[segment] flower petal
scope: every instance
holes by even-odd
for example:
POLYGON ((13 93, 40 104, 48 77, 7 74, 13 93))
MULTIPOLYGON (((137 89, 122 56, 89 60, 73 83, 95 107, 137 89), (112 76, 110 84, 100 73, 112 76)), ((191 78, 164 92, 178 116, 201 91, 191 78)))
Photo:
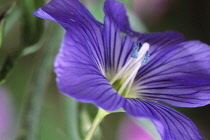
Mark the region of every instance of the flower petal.
POLYGON ((127 112, 126 113, 137 118, 148 118, 152 120, 156 127, 163 140, 202 140, 202 138, 199 133, 196 127, 191 120, 182 114, 173 109, 161 104, 153 102, 146 101, 135 99, 127 99, 127 101, 123 109, 127 112))
MULTIPOLYGON (((103 31, 106 33, 105 37, 108 36, 107 38, 111 39, 107 41, 111 42, 115 42, 115 45, 116 49, 121 49, 117 43, 116 35, 122 34, 116 32, 125 32, 130 38, 127 40, 137 40, 143 43, 147 42, 151 45, 150 48, 150 52, 153 56, 157 54, 167 47, 177 44, 184 41, 185 37, 180 33, 172 31, 168 31, 163 33, 139 33, 132 30, 129 23, 128 17, 126 14, 126 10, 124 6, 121 2, 113 0, 106 0, 104 7, 105 17, 104 21, 105 23, 105 28, 107 28, 107 30, 103 31), (111 30, 111 35, 109 35, 109 34, 111 30)), ((131 43, 130 42, 130 46, 124 46, 121 48, 132 48, 133 44, 131 43)), ((129 54, 131 53, 128 53, 130 50, 126 53, 129 54)), ((118 52, 120 51, 116 51, 114 52, 118 52)), ((113 44, 114 44, 114 43, 110 43, 113 44)))
POLYGON ((185 42, 163 49, 159 53, 159 54, 154 56, 153 57, 151 53, 151 59, 148 64, 140 69, 135 83, 138 88, 138 92, 141 98, 146 100, 150 100, 162 102, 175 106, 184 107, 193 107, 202 106, 210 103, 210 58, 210 46, 207 45, 198 41, 188 41, 190 42, 185 42))
POLYGON ((83 4, 80 3, 79 0, 51 0, 47 5, 42 8, 41 8, 34 12, 35 15, 41 18, 55 21, 62 25, 67 31, 69 28, 73 28, 82 26, 82 24, 84 24, 88 27, 86 28, 91 28, 91 26, 101 26, 101 22, 100 24, 83 5, 83 4), (75 26, 72 26, 73 25, 75 26))
POLYGON ((57 83, 59 88, 61 92, 78 100, 84 102, 90 102, 108 111, 112 111, 121 108, 125 100, 122 96, 117 93, 110 84, 99 69, 94 61, 93 57, 86 46, 86 42, 80 42, 80 37, 72 33, 67 33, 62 44, 62 47, 56 59, 55 64, 55 72, 57 75, 57 83))
POLYGON ((156 56, 160 54, 159 53, 163 51, 167 48, 177 44, 183 42, 185 39, 184 35, 180 33, 172 31, 165 31, 167 32, 159 33, 146 33, 140 34, 137 36, 138 40, 142 42, 142 44, 146 42, 150 44, 150 48, 149 52, 152 58, 156 56))
POLYGON ((169 45, 173 45, 181 42, 185 40, 182 34, 170 31, 164 33, 144 34, 138 33, 131 30, 130 27, 126 13, 125 9, 122 3, 112 0, 107 0, 104 6, 105 18, 104 20, 105 24, 103 32, 106 51, 105 60, 106 60, 105 64, 107 69, 109 69, 105 71, 111 70, 110 69, 114 71, 115 73, 119 71, 122 67, 128 60, 130 57, 131 52, 133 49, 134 41, 140 40, 142 43, 147 42, 151 45, 150 49, 150 53, 154 55, 153 56, 158 54, 160 50, 169 46, 169 45))
POLYGON ((120 30, 124 32, 129 33, 130 29, 131 30, 129 22, 128 17, 126 14, 126 10, 123 4, 124 3, 118 2, 120 1, 110 0, 106 0, 105 4, 104 5, 104 9, 106 16, 108 16, 110 19, 111 20, 115 22, 120 29, 120 30))
POLYGON ((130 26, 128 20, 124 6, 121 2, 116 1, 112 0, 106 0, 104 7, 105 16, 104 21, 103 35, 104 39, 105 54, 105 59, 106 71, 110 71, 111 70, 114 74, 120 70, 121 68, 126 62, 130 56, 132 49, 133 49, 134 37, 124 33, 128 30, 130 30, 130 26))
POLYGON ((52 20, 57 22, 63 26, 67 31, 68 32, 72 32, 78 36, 81 40, 78 42, 86 42, 86 45, 90 52, 94 58, 94 60, 100 68, 104 68, 104 45, 102 37, 102 31, 103 25, 94 19, 94 18, 88 10, 77 0, 52 0, 51 2, 44 7, 34 12, 35 15, 42 18, 52 20))

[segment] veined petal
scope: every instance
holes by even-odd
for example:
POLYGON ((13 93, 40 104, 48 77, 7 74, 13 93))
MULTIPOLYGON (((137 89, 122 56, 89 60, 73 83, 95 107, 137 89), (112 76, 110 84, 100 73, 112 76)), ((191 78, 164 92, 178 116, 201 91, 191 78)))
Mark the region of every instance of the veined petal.
POLYGON ((124 65, 130 56, 131 52, 133 48, 134 41, 134 37, 124 33, 128 30, 130 30, 130 27, 124 6, 122 3, 114 0, 106 0, 105 4, 104 5, 104 10, 105 14, 104 23, 103 33, 105 49, 105 57, 106 71, 110 71, 110 70, 115 73, 124 65))
POLYGON ((167 32, 159 33, 142 33, 144 34, 139 33, 137 37, 142 43, 146 42, 150 44, 150 48, 149 52, 151 57, 151 59, 157 56, 161 52, 167 48, 177 44, 183 42, 185 39, 184 35, 180 33, 172 31, 165 31, 167 32))
POLYGON ((80 0, 51 0, 45 7, 41 8, 34 12, 35 15, 41 18, 52 20, 59 23, 60 24, 65 28, 67 32, 74 32, 81 39, 80 42, 82 42, 86 43, 86 46, 92 54, 94 58, 96 63, 102 68, 104 67, 104 45, 102 37, 102 33, 103 24, 99 23, 91 14, 79 1, 80 0))
POLYGON ((136 99, 127 99, 127 101, 123 109, 127 112, 126 113, 137 118, 149 118, 155 125, 158 131, 162 138, 162 140, 202 140, 202 138, 193 122, 188 118, 182 114, 173 109, 161 104, 153 102, 140 100, 136 99))
POLYGON ((105 23, 103 31, 104 37, 105 53, 105 64, 106 72, 110 70, 113 75, 111 77, 118 73, 126 63, 131 57, 131 53, 134 47, 134 42, 138 41, 142 43, 142 44, 147 42, 150 46, 149 53, 152 57, 159 54, 162 50, 172 45, 174 45, 184 41, 184 36, 181 34, 176 32, 170 31, 162 33, 144 34, 133 32, 130 28, 127 15, 126 14, 125 9, 122 3, 112 0, 107 0, 105 3, 104 7, 105 17, 104 21, 105 23))
POLYGON ((138 88, 137 91, 141 99, 163 102, 174 106, 185 107, 195 107, 204 105, 209 104, 210 100, 210 59, 210 46, 207 45, 198 41, 188 41, 190 42, 185 42, 163 49, 159 54, 152 57, 148 64, 140 70, 136 79, 135 84, 138 88))
POLYGON ((124 3, 118 2, 120 1, 110 0, 106 0, 105 4, 104 5, 104 10, 106 14, 110 19, 111 20, 117 24, 117 25, 120 29, 120 30, 124 32, 129 33, 130 29, 131 30, 129 22, 128 17, 126 14, 126 10, 123 4, 124 3))
POLYGON ((79 24, 84 24, 88 27, 93 26, 101 26, 102 24, 97 21, 91 14, 79 1, 80 0, 51 0, 47 5, 42 8, 41 8, 34 12, 35 15, 41 18, 55 21, 62 25, 65 29, 74 28, 74 27, 78 27, 81 25, 79 24))
POLYGON ((61 92, 78 100, 84 102, 90 102, 108 111, 112 111, 121 108, 125 100, 124 98, 115 91, 108 81, 104 76, 97 66, 92 55, 86 46, 86 42, 80 42, 80 38, 72 32, 71 33, 67 33, 62 44, 62 47, 56 59, 55 64, 55 72, 57 75, 57 83, 59 88, 61 92))

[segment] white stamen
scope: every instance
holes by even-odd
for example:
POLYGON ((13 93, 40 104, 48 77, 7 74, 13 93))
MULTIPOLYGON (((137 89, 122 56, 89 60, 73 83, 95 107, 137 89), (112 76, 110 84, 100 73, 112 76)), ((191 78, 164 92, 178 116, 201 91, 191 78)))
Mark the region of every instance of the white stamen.
MULTIPOLYGON (((133 83, 137 73, 139 69, 142 65, 144 65, 145 64, 141 62, 145 61, 146 63, 145 58, 146 53, 148 53, 149 47, 150 45, 148 43, 144 43, 140 48, 139 52, 138 50, 137 58, 135 57, 131 57, 128 61, 120 70, 110 82, 112 84, 117 80, 121 78, 126 79, 122 86, 121 87, 118 92, 119 94, 123 94, 122 93, 126 87, 127 85, 128 87, 125 95, 127 95, 130 89, 131 89, 132 83, 133 83)), ((136 49, 135 47, 134 49, 136 49)), ((135 52, 136 54, 136 51, 135 52)))
POLYGON ((124 96, 127 97, 129 92, 130 92, 132 85, 134 81, 135 77, 133 77, 130 81, 127 88, 126 92, 124 96))
POLYGON ((132 61, 134 60, 132 59, 130 59, 122 68, 115 76, 110 82, 112 84, 120 77, 129 65, 131 62, 132 61))
POLYGON ((140 63, 140 66, 136 67, 135 68, 129 77, 128 77, 119 90, 118 93, 121 94, 126 87, 129 82, 130 82, 133 77, 134 79, 141 65, 140 63))

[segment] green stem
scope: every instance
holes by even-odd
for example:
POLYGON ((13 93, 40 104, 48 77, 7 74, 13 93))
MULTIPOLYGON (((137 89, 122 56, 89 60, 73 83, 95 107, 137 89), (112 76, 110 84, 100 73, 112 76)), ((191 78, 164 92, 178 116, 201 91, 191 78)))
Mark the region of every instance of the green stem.
POLYGON ((89 130, 84 140, 91 140, 92 137, 96 129, 106 115, 110 114, 110 113, 103 110, 99 108, 98 112, 89 130))

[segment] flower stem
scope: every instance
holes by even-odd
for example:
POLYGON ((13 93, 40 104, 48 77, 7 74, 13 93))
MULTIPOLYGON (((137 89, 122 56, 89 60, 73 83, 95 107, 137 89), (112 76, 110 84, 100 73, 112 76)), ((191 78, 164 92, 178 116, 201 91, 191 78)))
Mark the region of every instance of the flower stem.
POLYGON ((106 115, 111 114, 108 112, 104 111, 104 110, 99 108, 98 112, 89 130, 88 131, 88 132, 84 140, 91 140, 92 137, 96 129, 106 115))

